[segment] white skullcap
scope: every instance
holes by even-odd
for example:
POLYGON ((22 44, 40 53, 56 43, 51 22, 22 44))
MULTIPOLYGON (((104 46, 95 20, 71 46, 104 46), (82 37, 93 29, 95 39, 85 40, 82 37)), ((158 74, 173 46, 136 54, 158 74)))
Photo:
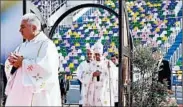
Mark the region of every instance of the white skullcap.
POLYGON ((93 49, 94 47, 93 51, 94 49, 94 53, 98 53, 102 55, 103 53, 103 44, 102 46, 101 42, 98 42, 94 45, 93 49))
POLYGON ((89 43, 86 44, 86 49, 91 51, 92 53, 93 51, 92 46, 91 48, 89 43))
POLYGON ((86 45, 86 49, 90 49, 90 44, 88 43, 86 43, 85 47, 86 45))

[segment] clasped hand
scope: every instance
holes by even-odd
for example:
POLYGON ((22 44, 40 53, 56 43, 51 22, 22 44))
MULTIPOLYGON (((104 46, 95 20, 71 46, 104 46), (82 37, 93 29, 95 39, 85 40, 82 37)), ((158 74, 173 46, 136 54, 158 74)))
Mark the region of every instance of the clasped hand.
POLYGON ((8 58, 9 61, 11 65, 12 65, 17 68, 18 68, 22 66, 23 57, 14 53, 11 53, 8 58))
POLYGON ((93 74, 93 78, 94 77, 100 76, 101 72, 97 71, 96 70, 93 74))

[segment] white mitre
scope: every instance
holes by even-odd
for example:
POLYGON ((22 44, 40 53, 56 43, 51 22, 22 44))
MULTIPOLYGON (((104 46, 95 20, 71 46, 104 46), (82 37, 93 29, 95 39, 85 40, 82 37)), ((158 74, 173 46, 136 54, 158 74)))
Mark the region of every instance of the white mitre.
POLYGON ((102 46, 101 42, 98 42, 94 45, 93 49, 94 53, 98 53, 102 55, 103 53, 103 44, 102 46))

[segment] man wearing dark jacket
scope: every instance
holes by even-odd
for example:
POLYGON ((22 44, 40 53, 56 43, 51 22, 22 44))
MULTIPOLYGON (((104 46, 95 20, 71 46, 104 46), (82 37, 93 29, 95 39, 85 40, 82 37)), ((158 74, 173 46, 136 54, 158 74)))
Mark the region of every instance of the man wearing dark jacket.
POLYGON ((153 49, 152 53, 153 51, 153 57, 157 60, 159 60, 158 63, 159 68, 158 73, 158 81, 162 83, 163 85, 164 81, 163 83, 164 80, 168 82, 168 87, 167 87, 170 91, 171 89, 171 71, 169 63, 167 60, 164 60, 160 52, 159 53, 157 49, 153 49))
POLYGON ((169 62, 166 60, 162 60, 160 67, 159 66, 160 69, 158 73, 158 81, 162 83, 163 83, 163 82, 165 79, 168 83, 168 89, 171 90, 171 72, 169 62))
POLYGON ((7 82, 7 81, 6 75, 4 69, 4 65, 1 64, 1 68, 0 73, 1 77, 0 75, 0 101, 1 105, 5 105, 6 96, 5 93, 5 89, 7 82))

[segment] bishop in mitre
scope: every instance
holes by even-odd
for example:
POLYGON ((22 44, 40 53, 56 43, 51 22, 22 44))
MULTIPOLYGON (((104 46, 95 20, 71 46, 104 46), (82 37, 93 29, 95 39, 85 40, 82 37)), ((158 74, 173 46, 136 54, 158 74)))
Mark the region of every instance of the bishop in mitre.
POLYGON ((23 16, 20 28, 20 31, 23 37, 26 41, 18 46, 14 52, 10 54, 8 58, 5 63, 5 70, 8 81, 6 88, 6 92, 7 98, 5 106, 60 106, 61 104, 61 99, 59 85, 58 75, 59 59, 57 50, 54 44, 41 30, 41 25, 40 21, 36 15, 31 13, 28 13, 23 16))
POLYGON ((88 69, 84 73, 82 77, 82 79, 84 86, 82 89, 83 89, 83 106, 114 106, 114 98, 117 92, 118 92, 117 87, 118 83, 116 81, 118 75, 117 75, 117 69, 115 65, 113 63, 102 56, 103 54, 103 45, 99 42, 97 42, 94 46, 95 61, 94 59, 90 64, 88 69), (116 71, 116 72, 112 72, 115 71, 116 71))

